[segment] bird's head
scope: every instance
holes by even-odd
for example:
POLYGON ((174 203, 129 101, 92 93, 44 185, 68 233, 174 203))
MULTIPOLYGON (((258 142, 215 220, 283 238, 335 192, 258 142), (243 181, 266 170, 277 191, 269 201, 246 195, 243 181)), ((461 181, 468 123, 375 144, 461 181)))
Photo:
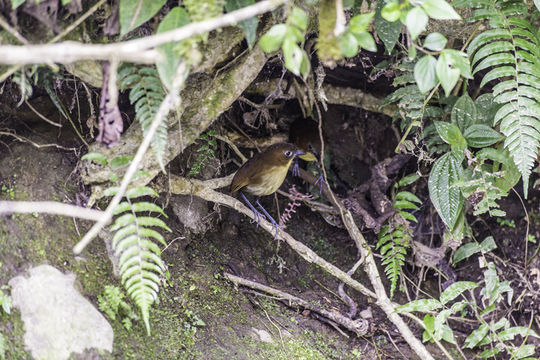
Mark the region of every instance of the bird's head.
POLYGON ((287 143, 278 143, 271 146, 264 151, 265 157, 265 163, 270 166, 289 166, 292 161, 296 156, 300 156, 305 154, 305 152, 298 149, 293 144, 287 143))

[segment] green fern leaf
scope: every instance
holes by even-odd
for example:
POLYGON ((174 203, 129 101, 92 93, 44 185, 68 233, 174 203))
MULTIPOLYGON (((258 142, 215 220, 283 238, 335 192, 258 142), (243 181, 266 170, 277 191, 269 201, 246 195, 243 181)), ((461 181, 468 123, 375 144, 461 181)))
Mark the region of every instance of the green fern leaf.
MULTIPOLYGON (((155 68, 147 66, 138 68, 131 65, 123 65, 120 69, 118 74, 120 89, 123 90, 131 88, 129 96, 130 101, 135 107, 136 118, 145 134, 150 126, 156 114, 159 107, 165 96, 165 92, 161 83, 158 72, 155 68)), ((168 126, 165 120, 160 126, 151 143, 152 150, 163 172, 165 172, 164 158, 167 145, 167 130, 168 126)))
MULTIPOLYGON (((115 233, 112 239, 113 254, 118 258, 119 269, 122 283, 127 293, 139 308, 148 333, 150 333, 149 316, 150 307, 157 298, 160 280, 166 269, 161 257, 161 250, 157 243, 167 245, 161 234, 151 227, 157 227, 168 231, 172 231, 162 220, 148 216, 138 216, 139 212, 155 212, 163 214, 163 210, 156 205, 149 202, 130 203, 130 201, 124 201, 114 210, 117 216, 111 229, 115 233)), ((131 199, 141 196, 156 196, 155 191, 150 188, 142 186, 130 189, 126 193, 126 198, 131 199)))
POLYGON ((525 196, 527 196, 529 178, 540 148, 540 36, 532 25, 527 20, 511 15, 518 14, 526 14, 527 8, 523 2, 485 1, 475 5, 484 7, 475 11, 475 19, 487 19, 494 28, 486 31, 475 38, 471 43, 468 50, 469 56, 473 58, 474 74, 488 68, 492 69, 483 77, 480 87, 484 86, 491 81, 503 78, 508 78, 494 86, 493 93, 495 102, 503 105, 497 112, 494 119, 494 125, 500 124, 500 130, 506 137, 505 146, 509 151, 523 179, 525 196))

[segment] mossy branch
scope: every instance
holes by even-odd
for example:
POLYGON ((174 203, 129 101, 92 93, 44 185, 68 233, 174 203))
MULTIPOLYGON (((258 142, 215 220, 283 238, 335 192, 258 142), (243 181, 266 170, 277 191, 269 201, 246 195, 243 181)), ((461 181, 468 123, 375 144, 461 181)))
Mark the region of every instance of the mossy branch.
MULTIPOLYGON (((166 164, 191 144, 211 125, 214 120, 236 100, 256 77, 266 62, 268 56, 259 48, 255 48, 231 66, 214 78, 197 75, 189 78, 185 88, 181 93, 182 105, 178 110, 181 115, 181 120, 168 131, 168 138, 163 161, 166 164)), ((92 145, 89 151, 98 151, 110 159, 120 156, 129 156, 136 152, 142 139, 142 133, 139 127, 130 127, 123 135, 118 146, 108 149, 101 145, 97 144, 92 145)), ((81 175, 85 183, 91 185, 105 184, 109 182, 108 171, 91 164, 81 163, 81 175)), ((161 171, 152 153, 148 153, 143 157, 141 169, 146 171, 151 175, 134 182, 133 186, 144 185, 161 171)), ((95 191, 99 187, 94 187, 91 201, 95 201, 103 196, 99 191, 95 191)))

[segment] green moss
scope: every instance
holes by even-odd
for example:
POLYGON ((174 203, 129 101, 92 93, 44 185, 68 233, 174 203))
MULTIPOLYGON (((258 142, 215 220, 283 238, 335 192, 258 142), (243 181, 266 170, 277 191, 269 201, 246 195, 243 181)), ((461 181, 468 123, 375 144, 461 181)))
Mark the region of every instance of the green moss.
POLYGON ((10 315, 3 313, 0 319, 0 331, 4 336, 6 343, 6 359, 18 359, 16 360, 32 359, 31 355, 24 350, 24 344, 23 340, 24 332, 24 324, 21 320, 19 310, 13 309, 10 315))
POLYGON ((320 4, 319 19, 319 34, 317 42, 317 51, 319 59, 328 66, 335 67, 335 61, 342 59, 338 38, 334 36, 334 32, 336 19, 336 8, 334 0, 322 0, 320 4))

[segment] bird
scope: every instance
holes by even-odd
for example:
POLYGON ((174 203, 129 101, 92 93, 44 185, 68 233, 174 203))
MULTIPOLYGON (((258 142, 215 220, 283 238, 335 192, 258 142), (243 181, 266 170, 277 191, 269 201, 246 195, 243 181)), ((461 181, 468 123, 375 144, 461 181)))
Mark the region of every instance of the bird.
POLYGON ((278 224, 259 202, 259 197, 273 194, 282 184, 287 174, 289 168, 295 157, 306 154, 291 143, 280 142, 272 145, 263 151, 255 155, 242 165, 235 174, 230 185, 230 193, 233 195, 239 191, 242 198, 253 212, 254 218, 258 226, 260 222, 261 213, 251 204, 242 191, 243 190, 258 197, 255 203, 272 224, 276 231, 274 238, 276 238, 279 230, 278 224))
MULTIPOLYGON (((296 146, 300 150, 305 152, 305 154, 298 157, 301 159, 310 162, 316 162, 319 172, 319 177, 316 184, 320 182, 321 188, 323 183, 325 183, 323 176, 322 178, 321 170, 319 166, 320 162, 321 142, 319 134, 318 123, 311 119, 307 118, 297 118, 291 125, 289 131, 289 142, 296 146)), ((299 176, 298 164, 296 161, 293 167, 293 175, 299 176)))

